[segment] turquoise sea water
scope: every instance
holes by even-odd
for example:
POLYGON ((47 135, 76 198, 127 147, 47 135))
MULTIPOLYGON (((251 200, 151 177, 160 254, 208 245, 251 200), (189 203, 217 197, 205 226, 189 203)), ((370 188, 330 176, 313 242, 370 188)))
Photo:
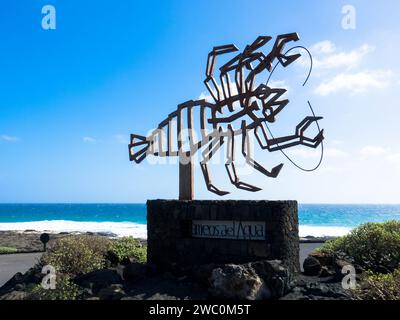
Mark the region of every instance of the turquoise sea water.
MULTIPOLYGON (((0 230, 23 230, 30 229, 34 230, 73 231, 103 231, 112 232, 118 235, 139 235, 145 237, 146 231, 146 204, 0 204, 0 230)), ((390 220, 400 220, 400 205, 338 205, 316 204, 299 204, 300 231, 303 235, 339 235, 361 224, 368 222, 380 222, 390 220)))
POLYGON ((5 222, 23 222, 32 221, 55 220, 62 220, 94 222, 133 222, 141 224, 146 224, 146 204, 0 204, 0 223, 5 222))

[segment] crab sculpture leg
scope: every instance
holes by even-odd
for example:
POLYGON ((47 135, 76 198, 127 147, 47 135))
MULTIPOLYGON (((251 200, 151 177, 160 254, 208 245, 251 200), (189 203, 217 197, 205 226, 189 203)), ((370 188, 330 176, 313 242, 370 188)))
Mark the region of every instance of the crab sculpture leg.
POLYGON ((225 165, 230 181, 235 187, 248 191, 255 192, 260 191, 261 189, 257 187, 247 183, 240 180, 237 174, 234 161, 235 137, 235 132, 230 124, 228 127, 228 131, 227 154, 227 161, 225 165))
POLYGON ((270 170, 268 170, 265 168, 252 158, 251 154, 250 149, 249 137, 245 122, 242 122, 242 153, 246 160, 247 165, 248 164, 256 170, 260 172, 268 177, 272 178, 276 178, 279 174, 283 166, 283 164, 282 163, 276 166, 270 170))
POLYGON ((202 152, 203 159, 200 164, 207 188, 209 191, 221 196, 228 194, 229 192, 221 190, 214 185, 211 180, 211 176, 209 170, 208 163, 211 159, 224 143, 224 137, 221 130, 219 130, 210 135, 209 139, 210 141, 207 148, 202 152))

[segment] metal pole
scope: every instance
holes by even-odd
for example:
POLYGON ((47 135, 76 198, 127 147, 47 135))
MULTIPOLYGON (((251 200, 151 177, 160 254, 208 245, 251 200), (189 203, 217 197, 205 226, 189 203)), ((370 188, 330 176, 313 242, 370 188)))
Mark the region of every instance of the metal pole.
POLYGON ((191 158, 185 157, 184 158, 180 158, 179 165, 179 200, 193 200, 194 196, 194 192, 193 173, 194 173, 193 168, 193 163, 191 158))

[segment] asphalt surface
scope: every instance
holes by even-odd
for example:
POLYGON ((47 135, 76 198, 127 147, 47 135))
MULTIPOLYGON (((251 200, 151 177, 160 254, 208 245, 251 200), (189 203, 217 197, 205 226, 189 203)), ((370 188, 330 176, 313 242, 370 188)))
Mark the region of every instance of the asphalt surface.
MULTIPOLYGON (((6 283, 15 273, 19 272, 24 273, 35 264, 40 257, 42 253, 19 253, 21 254, 16 254, 0 255, 0 287, 6 283)), ((321 246, 321 243, 300 243, 300 264, 302 269, 303 262, 307 255, 315 249, 321 246)))
POLYGON ((34 265, 40 257, 42 253, 17 253, 19 254, 14 254, 0 255, 0 287, 6 283, 12 276, 18 272, 24 273, 34 265))

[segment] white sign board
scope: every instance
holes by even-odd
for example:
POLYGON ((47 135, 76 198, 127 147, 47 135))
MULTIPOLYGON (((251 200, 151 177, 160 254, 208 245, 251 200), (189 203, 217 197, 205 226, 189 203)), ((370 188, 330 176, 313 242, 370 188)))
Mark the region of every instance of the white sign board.
POLYGON ((265 221, 236 221, 196 220, 192 220, 192 237, 197 238, 207 238, 230 239, 255 240, 265 240, 265 221))

